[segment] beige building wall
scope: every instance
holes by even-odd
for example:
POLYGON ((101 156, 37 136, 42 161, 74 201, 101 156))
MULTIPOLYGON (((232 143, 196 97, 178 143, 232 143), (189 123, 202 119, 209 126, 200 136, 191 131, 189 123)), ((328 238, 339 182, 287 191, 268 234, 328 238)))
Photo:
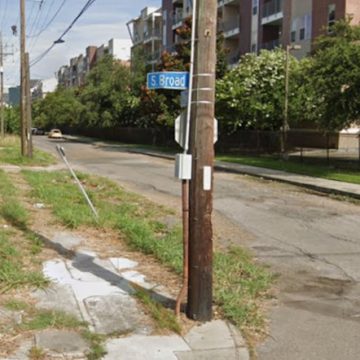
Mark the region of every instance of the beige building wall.
POLYGON ((293 55, 300 59, 306 56, 310 53, 311 49, 312 39, 312 16, 314 16, 312 13, 313 3, 312 5, 313 0, 291 0, 291 20, 290 25, 291 27, 290 32, 291 43, 301 45, 301 50, 294 51, 293 55))
POLYGON ((347 0, 346 3, 346 11, 345 9, 346 15, 350 15, 353 18, 352 23, 355 25, 359 25, 360 23, 360 0, 347 0))

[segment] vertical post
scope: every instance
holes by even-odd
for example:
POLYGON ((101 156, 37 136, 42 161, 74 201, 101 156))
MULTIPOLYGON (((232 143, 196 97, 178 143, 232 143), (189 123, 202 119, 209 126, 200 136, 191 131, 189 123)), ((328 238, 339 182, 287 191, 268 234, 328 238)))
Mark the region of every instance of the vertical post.
POLYGON ((358 141, 358 155, 359 167, 360 165, 360 134, 359 132, 358 141))
POLYGON ((32 158, 33 153, 32 144, 32 135, 31 131, 32 123, 32 118, 31 107, 32 101, 30 85, 30 70, 29 57, 29 53, 25 53, 25 67, 26 75, 25 79, 26 99, 26 122, 27 144, 27 156, 31 158, 32 158))
POLYGON ((151 48, 152 54, 151 53, 152 68, 152 72, 156 71, 155 70, 155 66, 154 62, 155 56, 155 37, 154 39, 155 33, 155 13, 153 13, 152 16, 152 26, 151 33, 149 33, 149 35, 151 38, 151 44, 152 50, 151 48))
POLYGON ((0 111, 1 133, 1 138, 4 138, 5 134, 4 117, 4 45, 3 41, 2 32, 0 32, 0 97, 1 107, 0 111))
POLYGON ((4 52, 3 41, 2 32, 0 32, 0 102, 1 106, 0 113, 0 119, 1 125, 0 123, 1 131, 1 138, 4 138, 5 133, 4 128, 4 73, 3 64, 4 52))
POLYGON ((190 204, 189 215, 190 219, 189 230, 189 275, 187 316, 200 321, 209 321, 212 317, 212 264, 213 258, 212 225, 211 219, 212 207, 213 172, 214 150, 214 113, 215 89, 216 41, 217 0, 198 0, 196 7, 196 21, 195 28, 197 41, 195 45, 194 76, 193 103, 191 115, 190 144, 190 150, 193 160, 193 176, 190 186, 190 204))
POLYGON ((21 116, 20 114, 21 128, 21 152, 23 156, 28 156, 27 135, 26 109, 26 77, 25 54, 25 0, 20 0, 20 19, 21 23, 20 46, 20 79, 21 83, 20 85, 21 89, 20 110, 21 116))
POLYGON ((283 121, 281 137, 281 151, 283 159, 287 158, 286 157, 286 149, 288 122, 288 104, 289 82, 289 59, 290 45, 286 45, 285 66, 285 91, 284 108, 283 121))

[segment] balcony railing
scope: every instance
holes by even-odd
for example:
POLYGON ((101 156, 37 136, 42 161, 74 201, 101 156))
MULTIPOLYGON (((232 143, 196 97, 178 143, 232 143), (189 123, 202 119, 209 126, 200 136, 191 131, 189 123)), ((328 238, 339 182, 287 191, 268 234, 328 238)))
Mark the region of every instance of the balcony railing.
POLYGON ((264 42, 261 46, 262 49, 271 50, 276 49, 274 48, 280 47, 280 39, 274 39, 276 40, 267 41, 269 42, 264 42))
POLYGON ((175 13, 174 12, 173 19, 173 25, 177 25, 178 23, 182 22, 183 18, 183 11, 179 11, 175 13))
POLYGON ((151 62, 156 62, 160 60, 161 52, 162 51, 158 50, 153 53, 149 54, 146 56, 146 60, 148 63, 151 62))
POLYGON ((240 29, 240 22, 238 18, 237 20, 229 22, 225 22, 222 27, 224 32, 224 33, 229 32, 240 29))
POLYGON ((151 38, 156 38, 160 39, 161 37, 161 30, 159 29, 155 29, 157 30, 148 31, 144 33, 144 38, 145 42, 147 40, 153 39, 151 38))
POLYGON ((274 14, 276 14, 282 12, 283 7, 282 0, 271 0, 271 1, 264 3, 263 11, 262 16, 263 18, 268 17, 274 14))

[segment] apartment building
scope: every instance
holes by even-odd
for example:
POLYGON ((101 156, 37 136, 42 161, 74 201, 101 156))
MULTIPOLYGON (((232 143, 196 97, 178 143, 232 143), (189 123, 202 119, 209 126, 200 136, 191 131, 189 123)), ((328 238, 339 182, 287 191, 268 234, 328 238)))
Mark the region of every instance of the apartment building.
MULTIPOLYGON (((301 49, 293 53, 298 59, 310 54, 314 39, 330 30, 333 23, 350 15, 354 24, 360 24, 360 0, 218 0, 218 30, 222 32, 224 39, 224 46, 227 50, 228 62, 230 66, 237 63, 241 55, 250 52, 258 52, 262 49, 270 50, 279 47, 284 47, 290 44, 296 44, 301 45, 301 49)), ((184 21, 192 12, 192 0, 162 0, 161 10, 155 10, 162 13, 162 49, 170 52, 174 51, 174 47, 180 40, 177 34, 177 29, 182 26, 184 21)))
POLYGON ((110 39, 109 42, 98 47, 94 46, 88 46, 85 51, 85 54, 81 54, 78 56, 70 59, 69 65, 65 65, 60 68, 57 73, 58 84, 66 88, 80 86, 84 84, 86 76, 99 60, 107 54, 113 55, 113 58, 120 61, 124 56, 124 41, 120 39, 110 39))
POLYGON ((146 63, 154 68, 160 57, 163 46, 163 34, 167 34, 163 30, 162 9, 147 7, 141 11, 140 16, 129 21, 127 24, 130 36, 133 43, 131 50, 131 56, 133 57, 137 49, 142 49, 146 57, 146 63))

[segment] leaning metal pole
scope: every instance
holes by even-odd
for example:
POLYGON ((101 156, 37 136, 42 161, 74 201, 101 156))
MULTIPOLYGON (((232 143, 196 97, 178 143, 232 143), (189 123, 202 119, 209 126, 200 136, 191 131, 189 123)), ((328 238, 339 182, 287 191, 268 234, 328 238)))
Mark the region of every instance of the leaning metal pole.
POLYGON ((60 156, 66 165, 71 174, 75 180, 80 189, 88 204, 93 213, 96 220, 96 221, 100 220, 97 212, 90 199, 81 183, 73 170, 70 165, 66 157, 64 148, 58 145, 57 144, 56 148, 60 156))

